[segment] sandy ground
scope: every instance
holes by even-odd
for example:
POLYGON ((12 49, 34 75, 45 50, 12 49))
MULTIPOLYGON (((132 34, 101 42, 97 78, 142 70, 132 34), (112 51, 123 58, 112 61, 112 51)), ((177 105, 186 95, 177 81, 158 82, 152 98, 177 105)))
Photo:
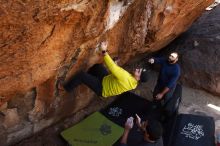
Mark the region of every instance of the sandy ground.
MULTIPOLYGON (((56 124, 35 135, 29 138, 24 140, 16 145, 17 146, 64 146, 68 144, 64 142, 64 140, 60 137, 59 133, 65 129, 75 124, 79 121, 83 119, 87 116, 95 111, 96 111, 110 103, 114 100, 114 98, 104 101, 95 97, 94 96, 94 100, 87 108, 80 111, 76 114, 63 120, 56 124)), ((206 92, 200 90, 194 89, 184 86, 183 87, 182 98, 182 102, 179 111, 181 113, 187 113, 192 114, 212 116, 215 119, 216 123, 216 127, 220 127, 220 111, 218 111, 207 106, 208 104, 212 104, 220 107, 220 97, 217 97, 210 94, 206 92)), ((140 95, 143 97, 151 100, 152 96, 152 91, 156 82, 157 77, 157 73, 153 71, 150 71, 150 78, 148 82, 144 84, 139 85, 137 89, 133 92, 140 95)))

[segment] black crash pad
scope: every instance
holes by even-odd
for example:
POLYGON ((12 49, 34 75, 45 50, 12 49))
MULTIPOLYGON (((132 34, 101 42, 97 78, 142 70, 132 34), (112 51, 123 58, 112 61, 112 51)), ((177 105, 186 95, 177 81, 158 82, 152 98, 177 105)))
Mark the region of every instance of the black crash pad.
POLYGON ((214 137, 215 125, 213 117, 195 115, 187 114, 181 114, 179 115, 178 115, 172 139, 172 145, 170 146, 214 146, 214 137))
POLYGON ((147 100, 135 94, 130 92, 126 92, 118 96, 118 98, 111 104, 106 108, 102 110, 101 109, 101 113, 109 119, 117 124, 122 125, 120 126, 124 127, 124 124, 127 118, 131 116, 135 117, 135 113, 140 114, 145 112, 149 106, 150 102, 147 100))

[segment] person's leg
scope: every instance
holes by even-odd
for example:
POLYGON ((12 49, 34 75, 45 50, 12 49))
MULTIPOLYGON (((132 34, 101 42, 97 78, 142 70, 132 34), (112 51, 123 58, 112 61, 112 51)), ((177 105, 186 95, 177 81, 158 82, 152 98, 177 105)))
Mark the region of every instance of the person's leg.
POLYGON ((103 64, 97 64, 93 65, 90 69, 89 67, 88 73, 96 77, 97 77, 101 82, 103 78, 107 75, 108 75, 108 71, 107 70, 104 66, 103 64))
POLYGON ((156 100, 156 96, 159 92, 160 94, 161 88, 158 83, 157 83, 154 89, 153 94, 153 103, 152 101, 154 110, 156 108, 160 108, 161 106, 161 100, 156 100))
POLYGON ((155 100, 157 94, 160 93, 161 88, 158 83, 157 85, 156 83, 156 85, 153 91, 153 99, 155 100))
POLYGON ((165 118, 170 117, 173 113, 174 115, 175 108, 174 110, 174 105, 172 105, 177 103, 173 103, 172 98, 173 94, 175 90, 176 86, 172 88, 171 88, 169 92, 165 95, 162 106, 163 106, 163 113, 165 117, 165 118))
POLYGON ((168 93, 167 92, 164 98, 164 103, 165 105, 168 101, 169 103, 169 101, 172 97, 176 87, 175 85, 173 88, 172 87, 168 93))
POLYGON ((102 94, 102 82, 100 82, 100 80, 96 77, 87 73, 83 72, 80 72, 78 73, 66 83, 64 84, 64 88, 66 91, 70 91, 75 88, 80 84, 83 83, 89 87, 91 89, 98 95, 101 96, 102 94))
POLYGON ((68 92, 69 92, 73 89, 77 87, 77 86, 82 83, 81 81, 81 76, 80 78, 81 74, 81 73, 82 72, 78 73, 73 76, 67 81, 63 83, 63 88, 68 92))

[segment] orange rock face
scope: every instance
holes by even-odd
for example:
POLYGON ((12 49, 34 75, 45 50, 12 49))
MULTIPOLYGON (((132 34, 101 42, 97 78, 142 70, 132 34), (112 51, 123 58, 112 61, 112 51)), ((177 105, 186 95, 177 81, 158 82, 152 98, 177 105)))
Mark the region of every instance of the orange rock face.
POLYGON ((196 18, 198 18, 206 7, 211 4, 212 0, 170 0, 162 1, 158 0, 154 1, 148 0, 130 0, 122 1, 112 0, 108 1, 98 0, 94 1, 82 0, 57 0, 53 1, 45 0, 34 1, 24 0, 6 1, 4 0, 0 2, 0 15, 1 19, 0 24, 1 31, 0 40, 0 92, 1 100, 0 105, 18 93, 24 93, 31 89, 42 85, 48 80, 52 78, 65 78, 72 74, 79 69, 85 69, 100 60, 100 56, 95 53, 95 46, 101 41, 106 39, 109 43, 109 50, 112 55, 116 55, 123 58, 123 63, 127 62, 129 58, 141 53, 159 50, 170 42, 189 27, 196 18))
POLYGON ((98 61, 101 58, 94 53, 95 47, 103 38, 109 41, 109 49, 111 53, 124 58, 123 61, 125 62, 131 57, 139 53, 158 50, 166 45, 189 27, 196 18, 198 18, 206 7, 211 4, 212 0, 170 0, 162 1, 158 0, 154 1, 148 0, 131 0, 121 1, 113 0, 105 1, 101 0, 91 1, 85 0, 81 1, 77 0, 56 0, 52 1, 46 0, 33 1, 25 0, 20 0, 10 1, 2 0, 0 3, 0 15, 1 19, 0 24, 1 31, 0 40, 0 96, 8 98, 19 92, 24 92, 45 82, 50 78, 58 75, 60 71, 64 67, 68 68, 66 73, 75 73, 70 71, 71 67, 75 70, 84 69, 98 61), (77 48, 80 48, 76 60, 71 60, 75 55, 77 48))

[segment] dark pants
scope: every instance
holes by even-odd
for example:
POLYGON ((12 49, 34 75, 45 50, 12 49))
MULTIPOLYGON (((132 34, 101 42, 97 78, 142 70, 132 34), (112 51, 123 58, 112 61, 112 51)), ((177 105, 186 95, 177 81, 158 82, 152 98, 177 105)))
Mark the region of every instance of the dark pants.
POLYGON ((168 104, 168 102, 171 98, 172 97, 176 87, 176 85, 167 92, 164 96, 162 100, 158 101, 155 99, 157 94, 161 92, 164 88, 165 87, 160 86, 157 82, 157 84, 154 89, 153 94, 154 101, 160 103, 163 107, 167 102, 168 104))
POLYGON ((69 92, 75 88, 82 83, 86 85, 92 90, 99 96, 103 95, 102 94, 102 80, 107 74, 108 76, 108 72, 105 67, 101 64, 95 64, 87 71, 89 72, 84 72, 82 71, 73 76, 69 81, 64 84, 64 89, 69 92))

